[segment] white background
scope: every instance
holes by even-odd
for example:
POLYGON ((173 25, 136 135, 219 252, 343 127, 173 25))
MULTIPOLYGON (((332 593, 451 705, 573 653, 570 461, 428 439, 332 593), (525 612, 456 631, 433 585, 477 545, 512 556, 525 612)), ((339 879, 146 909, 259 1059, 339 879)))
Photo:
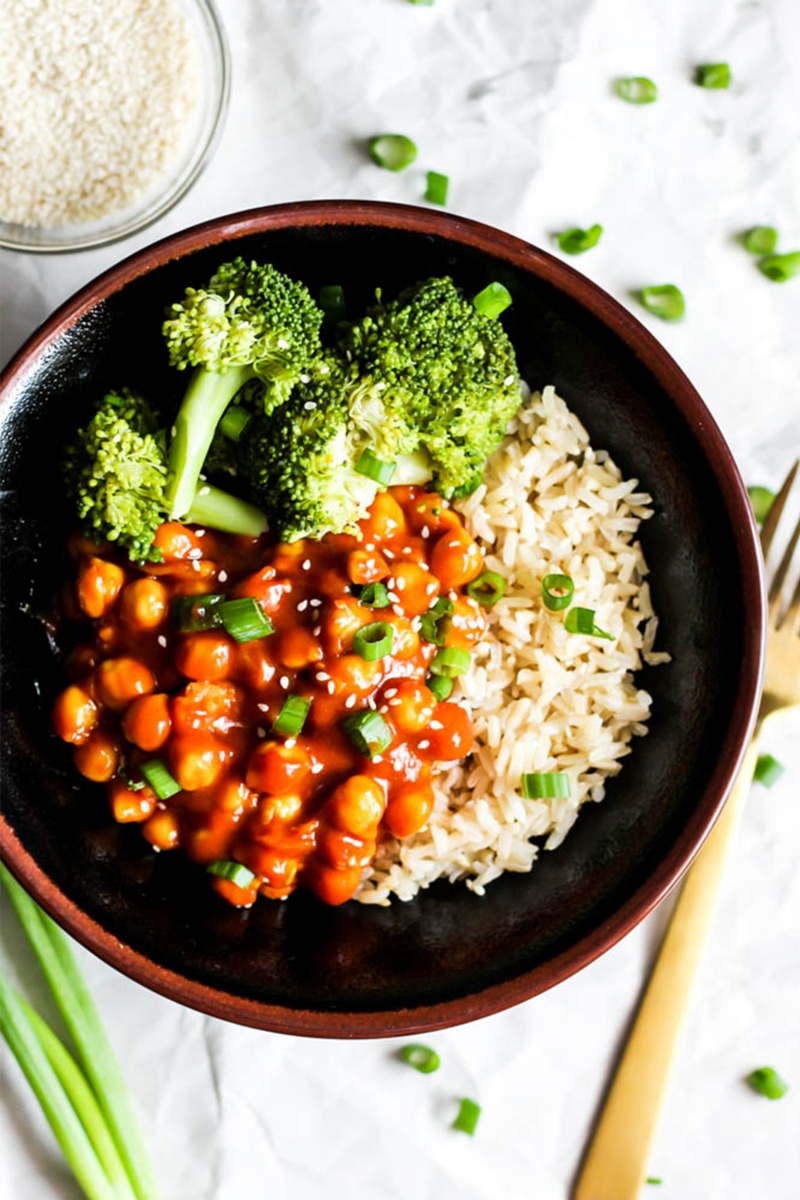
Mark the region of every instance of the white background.
MULTIPOLYGON (((697 385, 732 446, 746 482, 777 485, 800 448, 800 278, 780 286, 763 279, 735 236, 764 221, 780 229, 782 250, 800 250, 800 5, 794 0, 441 0, 431 8, 396 0, 219 0, 233 53, 234 81, 228 124, 214 161, 189 196, 160 224, 120 246, 58 258, 2 255, 3 362, 56 305, 100 271, 158 236, 224 212, 295 199, 354 196, 420 203, 428 167, 451 175, 450 208, 551 248, 554 230, 602 222, 603 241, 575 264, 648 323, 697 385), (364 138, 384 131, 404 131, 419 143, 419 163, 399 176, 376 169, 362 151, 364 138), (630 293, 642 285, 668 281, 684 289, 688 310, 684 323, 669 327, 640 312, 630 293), (613 96, 614 77, 647 74, 659 84, 659 102, 637 109, 613 96), (735 81, 729 91, 706 92, 690 82, 696 62, 730 61, 735 81)), ((667 918, 663 907, 612 951, 562 986, 507 1013, 429 1037, 443 1058, 439 1074, 423 1077, 396 1061, 397 1043, 307 1041, 228 1026, 151 994, 80 950, 79 955, 140 1106, 166 1200, 221 1200, 288 1195, 294 1200, 406 1200, 565 1200, 588 1128, 667 918), (460 1094, 480 1100, 484 1114, 473 1141, 449 1129, 460 1094)), ((770 734, 768 749, 789 768, 775 788, 753 788, 649 1168, 665 1182, 642 1193, 679 1200, 789 1200, 800 1193, 800 728, 795 718, 770 734), (741 1076, 764 1063, 774 1065, 795 1086, 779 1104, 751 1094, 741 1076)), ((0 1192, 16 1200, 75 1200, 75 1189, 13 1063, 6 1063, 0 1130, 0 1192)), ((9 919, 3 925, 11 967, 35 996, 35 974, 9 919)))

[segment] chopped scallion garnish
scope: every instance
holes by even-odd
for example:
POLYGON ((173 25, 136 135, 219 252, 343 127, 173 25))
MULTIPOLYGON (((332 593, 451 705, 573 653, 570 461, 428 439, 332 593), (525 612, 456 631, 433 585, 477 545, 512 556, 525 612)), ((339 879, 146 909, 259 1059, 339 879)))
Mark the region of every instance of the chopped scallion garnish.
POLYGON ((746 1077, 746 1081, 754 1091, 770 1099, 774 1100, 782 1098, 790 1088, 788 1084, 772 1067, 763 1067, 753 1071, 746 1077))
POLYGON ((513 303, 510 292, 504 285, 496 281, 489 284, 474 297, 473 303, 478 312, 491 318, 495 319, 513 303))
POLYGON ((462 675, 469 669, 471 662, 471 653, 466 649, 451 646, 439 649, 430 663, 429 670, 432 675, 441 675, 452 678, 462 675))
POLYGON ((466 591, 469 596, 486 607, 490 607, 497 603, 503 596, 505 591, 505 579, 498 573, 487 569, 483 571, 472 581, 466 586, 466 591))
POLYGON ((645 104, 654 102, 657 98, 658 94, 657 86, 653 81, 646 77, 639 76, 622 78, 616 81, 615 88, 619 97, 632 104, 645 104))
POLYGON ((425 201, 443 206, 446 204, 449 184, 449 180, 448 176, 434 171, 428 171, 426 182, 425 201))
POLYGON ((191 596, 176 596, 173 601, 173 615, 177 629, 181 632, 194 632, 203 631, 222 626, 222 619, 219 607, 226 599, 225 594, 206 594, 191 596))
POLYGON ((219 859, 209 864, 206 869, 208 873, 229 881, 239 888, 247 889, 256 879, 255 874, 244 865, 234 860, 219 859))
POLYGON ((437 701, 445 701, 451 694, 454 687, 454 682, 452 678, 442 675, 428 675, 426 679, 426 685, 435 697, 437 701))
POLYGON ((644 287, 640 292, 641 303, 649 312, 665 321, 676 322, 682 319, 685 314, 685 299, 679 288, 672 284, 666 284, 644 287))
POLYGON ((785 282, 800 273, 800 251, 787 253, 768 255, 757 264, 759 269, 766 277, 775 282, 785 282))
POLYGON ((775 493, 763 486, 754 486, 747 489, 757 524, 763 524, 775 500, 775 493))
POLYGON ((778 239, 778 234, 776 228, 766 225, 759 225, 748 230, 745 234, 743 240, 745 248, 751 253, 757 255, 770 255, 774 253, 778 239))
POLYGON ((369 142, 369 153, 378 166, 394 171, 399 171, 405 168, 415 161, 417 154, 417 148, 414 142, 406 135, 398 134, 383 134, 372 138, 369 142))
POLYGON ((753 777, 754 781, 760 783, 763 787, 771 788, 785 772, 785 767, 770 754, 763 754, 758 757, 753 777))
POLYGON ((568 632, 603 638, 609 640, 615 640, 613 635, 599 628, 594 622, 595 610, 579 607, 574 607, 569 610, 564 622, 564 626, 568 632))
POLYGON ((345 319, 346 309, 344 290, 340 284, 321 286, 319 293, 319 305, 328 321, 332 323, 337 323, 345 319))
POLYGON ((435 0, 409 0, 409 3, 421 6, 433 6, 435 0))
POLYGON ((273 725, 273 731, 290 738, 296 736, 301 732, 311 706, 311 701, 296 695, 290 695, 284 702, 273 725))
POLYGON ((401 1048, 401 1054, 405 1062, 421 1073, 427 1074, 435 1072, 440 1067, 440 1057, 435 1050, 422 1044, 409 1044, 401 1048))
POLYGON ((158 799, 165 800, 178 793, 181 789, 180 785, 171 774, 163 762, 159 759, 153 759, 140 765, 140 771, 158 799))
POLYGON ((358 600, 361 605, 371 608, 383 608, 388 607, 391 603, 386 586, 381 582, 365 584, 358 593, 358 600))
POLYGON ((464 1132, 470 1136, 474 1135, 481 1112, 481 1106, 474 1101, 468 1098, 461 1099, 458 1113, 453 1123, 452 1128, 464 1132))
POLYGON ((226 632, 238 642, 243 643, 264 637, 274 632, 274 627, 255 597, 245 597, 226 601, 220 607, 221 620, 226 632))
POLYGON ((711 63, 698 65, 695 72, 695 81, 699 86, 710 89, 727 89, 731 82, 731 70, 728 63, 711 63))
POLYGON ((391 654, 393 638, 393 627, 385 622, 381 621, 369 624, 358 629, 354 635, 354 650, 363 659, 368 662, 377 661, 391 654))
POLYGON ((420 633, 423 639, 434 645, 443 646, 450 628, 453 610, 453 602, 446 597, 440 596, 431 607, 420 617, 420 633))
POLYGON ((567 798, 571 796, 570 776, 564 772, 531 772, 522 775, 522 791, 525 799, 567 798))
POLYGON ((660 1177, 647 1177, 645 1182, 649 1185, 659 1186, 662 1185, 663 1181, 660 1177))
POLYGON ((574 593, 574 582, 568 575, 557 573, 552 573, 544 577, 542 584, 543 602, 550 611, 559 611, 569 607, 574 593))
POLYGON ((558 245, 562 252, 572 255, 576 255, 586 252, 597 244, 603 232, 603 227, 599 224, 594 224, 587 229, 576 227, 564 231, 558 235, 558 245))
POLYGON ((366 710, 361 712, 349 715, 343 722, 343 728, 358 751, 363 754, 370 756, 382 753, 391 743, 393 734, 379 712, 372 710, 366 710))
POLYGON ((355 471, 377 483, 381 487, 388 486, 396 470, 397 464, 393 462, 387 462, 380 459, 369 450, 365 449, 361 453, 355 465, 355 471))

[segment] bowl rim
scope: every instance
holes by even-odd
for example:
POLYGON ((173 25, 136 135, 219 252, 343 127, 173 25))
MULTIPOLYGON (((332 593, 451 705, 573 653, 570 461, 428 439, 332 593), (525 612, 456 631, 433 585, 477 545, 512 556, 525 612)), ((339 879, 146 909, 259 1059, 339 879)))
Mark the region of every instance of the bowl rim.
POLYGON ((760 695, 766 628, 765 588, 757 528, 746 490, 730 450, 716 422, 686 375, 659 342, 630 312, 587 277, 540 248, 480 222, 411 205, 374 201, 327 200, 294 202, 240 211, 205 221, 168 236, 132 254, 96 277, 55 310, 21 347, 0 376, 0 406, 6 405, 51 346, 90 309, 145 273, 196 251, 262 232, 293 228, 349 225, 398 229, 442 237, 490 254, 546 282, 588 310, 643 363, 667 393, 700 444, 730 520, 740 567, 744 643, 737 689, 720 757, 694 810, 666 856, 612 916, 562 952, 515 977, 462 997, 396 1010, 370 1009, 352 1011, 299 1009, 239 996, 168 970, 118 940, 71 901, 39 867, 0 812, 0 856, 18 880, 62 927, 108 964, 160 994, 212 1016, 261 1029, 304 1036, 347 1038, 409 1035, 448 1027, 500 1012, 560 983, 613 947, 659 903, 684 875, 717 819, 738 772, 755 723, 760 695))

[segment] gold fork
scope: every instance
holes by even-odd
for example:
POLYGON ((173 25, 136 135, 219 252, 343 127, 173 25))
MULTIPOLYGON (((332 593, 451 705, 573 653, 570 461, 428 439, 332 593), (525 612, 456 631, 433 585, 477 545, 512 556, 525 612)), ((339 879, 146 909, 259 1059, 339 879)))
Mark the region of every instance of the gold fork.
MULTIPOLYGON (((705 936, 712 918, 729 848, 751 784, 758 753, 758 743, 765 726, 777 712, 800 705, 800 580, 790 600, 786 600, 800 533, 799 521, 772 579, 768 594, 768 624, 764 687, 755 732, 735 782, 721 814, 687 874, 635 1020, 611 1084, 573 1192, 573 1200, 636 1200, 644 1183, 651 1142, 705 936)), ((765 562, 800 463, 795 462, 762 527, 761 544, 765 562)))

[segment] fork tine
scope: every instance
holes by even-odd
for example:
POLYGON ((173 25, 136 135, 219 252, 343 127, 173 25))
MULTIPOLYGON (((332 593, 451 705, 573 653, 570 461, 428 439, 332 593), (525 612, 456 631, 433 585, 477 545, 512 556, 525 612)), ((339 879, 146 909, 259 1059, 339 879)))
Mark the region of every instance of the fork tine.
POLYGON ((800 539, 800 519, 795 528, 771 582, 768 595, 768 611, 770 624, 777 628, 779 624, 778 617, 780 607, 781 593, 787 576, 789 572, 794 553, 800 539))
POLYGON ((782 624, 787 625, 789 629, 800 637, 800 579, 798 579, 797 585, 792 599, 784 617, 782 624))
POLYGON ((760 537, 763 557, 766 561, 778 523, 800 465, 800 459, 797 459, 790 470, 764 521, 760 537))

